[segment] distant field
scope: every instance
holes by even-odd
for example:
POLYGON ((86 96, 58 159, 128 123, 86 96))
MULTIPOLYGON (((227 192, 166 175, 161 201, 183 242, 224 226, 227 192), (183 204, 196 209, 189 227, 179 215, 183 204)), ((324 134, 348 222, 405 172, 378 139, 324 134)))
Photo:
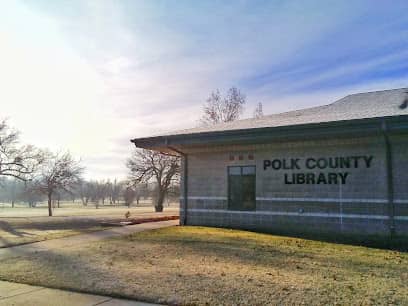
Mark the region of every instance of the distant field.
POLYGON ((113 221, 125 218, 125 213, 130 212, 130 218, 143 218, 153 216, 179 215, 178 204, 174 203, 169 206, 165 206, 163 213, 156 213, 151 205, 147 206, 132 206, 129 208, 125 206, 101 206, 97 209, 91 205, 84 207, 82 204, 69 202, 70 203, 61 203, 61 208, 55 208, 53 211, 53 217, 48 217, 48 213, 47 206, 43 204, 34 208, 30 208, 17 204, 15 208, 11 208, 11 205, 0 205, 0 248, 27 243, 51 239, 93 231, 107 229, 99 224, 103 221, 113 221))
POLYGON ((71 289, 115 296, 120 296, 172 305, 408 305, 408 253, 270 235, 234 230, 187 226, 154 230, 62 249, 57 251, 25 254, 15 258, 0 260, 0 279, 59 288, 71 289))
MULTIPOLYGON (((53 216, 105 216, 117 218, 124 217, 124 214, 129 210, 131 214, 136 213, 154 212, 154 208, 150 201, 141 201, 139 205, 133 204, 129 208, 123 204, 113 205, 100 205, 97 209, 94 203, 90 203, 86 206, 83 206, 82 203, 62 202, 60 204, 60 208, 53 208, 53 216)), ((47 203, 39 203, 36 207, 30 208, 25 204, 16 203, 14 208, 12 208, 10 203, 0 203, 0 218, 5 217, 25 217, 48 216, 48 212, 47 203)), ((172 211, 178 213, 178 203, 170 203, 169 207, 166 203, 164 206, 165 211, 172 211)))

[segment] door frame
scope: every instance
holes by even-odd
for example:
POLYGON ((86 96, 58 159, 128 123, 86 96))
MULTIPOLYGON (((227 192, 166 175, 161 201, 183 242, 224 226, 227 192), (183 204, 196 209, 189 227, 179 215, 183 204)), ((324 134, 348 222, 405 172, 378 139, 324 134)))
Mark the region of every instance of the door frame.
POLYGON ((227 209, 233 211, 255 211, 256 209, 256 191, 257 181, 256 183, 257 178, 256 165, 252 164, 251 165, 245 164, 247 165, 228 165, 227 168, 227 209), (230 191, 231 186, 230 179, 230 168, 234 168, 233 167, 237 168, 238 166, 240 169, 240 176, 244 176, 242 173, 242 169, 245 167, 253 167, 255 171, 254 175, 253 175, 255 179, 254 182, 254 209, 249 210, 235 209, 231 208, 230 191))

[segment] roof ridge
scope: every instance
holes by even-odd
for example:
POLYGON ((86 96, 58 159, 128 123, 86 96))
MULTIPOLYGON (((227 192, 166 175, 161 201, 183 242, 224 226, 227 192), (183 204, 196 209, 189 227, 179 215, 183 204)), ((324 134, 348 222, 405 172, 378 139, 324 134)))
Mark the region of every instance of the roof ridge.
POLYGON ((408 87, 402 87, 400 88, 390 89, 380 90, 365 92, 361 92, 349 94, 341 98, 329 103, 321 105, 303 108, 288 111, 280 112, 264 115, 263 117, 259 118, 245 118, 234 121, 228 122, 218 123, 221 124, 228 124, 232 122, 250 120, 262 120, 262 118, 291 113, 299 112, 309 110, 326 107, 337 103, 349 97, 359 95, 369 94, 383 92, 404 90, 408 90, 408 87))
POLYGON ((351 120, 365 118, 371 118, 385 116, 391 116, 408 115, 408 108, 404 109, 398 108, 397 102, 401 98, 395 99, 395 96, 400 96, 404 92, 408 92, 408 87, 401 88, 359 93, 347 95, 331 103, 283 112, 265 115, 260 118, 246 118, 229 122, 224 122, 213 125, 192 127, 167 133, 164 135, 175 135, 218 131, 268 127, 284 126, 300 124, 307 124, 321 122, 328 122, 342 120, 351 120), (373 107, 368 107, 369 103, 373 107))
POLYGON ((376 90, 365 92, 358 92, 349 94, 344 97, 344 98, 355 95, 366 94, 377 93, 382 92, 395 91, 404 90, 408 90, 408 87, 402 87, 400 88, 387 89, 381 90, 376 90))
MULTIPOLYGON (((263 117, 267 117, 272 116, 281 115, 285 114, 298 112, 308 110, 325 107, 329 106, 338 101, 340 100, 336 100, 336 101, 326 104, 314 106, 303 108, 298 109, 294 110, 277 113, 275 113, 263 116, 263 117)), ((343 99, 342 97, 341 99, 343 99)))

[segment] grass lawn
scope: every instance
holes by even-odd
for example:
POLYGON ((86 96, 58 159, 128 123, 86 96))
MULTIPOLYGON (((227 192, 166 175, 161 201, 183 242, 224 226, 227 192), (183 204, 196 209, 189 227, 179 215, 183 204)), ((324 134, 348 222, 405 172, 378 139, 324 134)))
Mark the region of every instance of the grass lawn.
POLYGON ((0 279, 20 282, 131 298, 154 302, 174 304, 203 304, 218 305, 222 304, 261 305, 269 304, 288 305, 408 305, 408 253, 284 237, 233 230, 198 227, 171 227, 97 242, 84 246, 78 246, 53 252, 41 252, 33 254, 16 254, 15 258, 0 260, 0 279))
POLYGON ((73 235, 106 229, 106 227, 101 226, 97 220, 93 219, 83 219, 75 220, 72 218, 9 218, 0 218, 0 248, 8 247, 18 245, 58 238, 73 235))
MULTIPOLYGON (((98 209, 92 204, 88 204, 88 206, 84 206, 80 203, 62 202, 60 208, 53 208, 53 216, 59 217, 76 216, 86 216, 123 218, 126 212, 130 210, 131 216, 142 213, 150 213, 154 212, 154 208, 151 202, 144 202, 137 206, 134 204, 129 208, 123 205, 118 206, 110 205, 100 205, 98 209)), ((0 203, 0 218, 21 217, 48 217, 48 208, 46 203, 39 203, 36 207, 32 208, 27 207, 27 205, 18 204, 12 209, 10 204, 0 203)), ((171 203, 171 206, 165 205, 164 210, 166 212, 171 212, 178 214, 178 203, 171 203)))
POLYGON ((114 221, 126 218, 125 215, 129 210, 131 218, 144 218, 154 216, 178 215, 178 207, 165 207, 164 213, 155 213, 153 206, 135 207, 129 207, 102 206, 96 210, 94 207, 86 207, 64 203, 61 208, 54 208, 54 217, 47 217, 48 211, 46 206, 40 206, 35 208, 19 207, 0 207, 0 248, 57 238, 77 234, 106 229, 107 228, 100 225, 101 221, 114 221))

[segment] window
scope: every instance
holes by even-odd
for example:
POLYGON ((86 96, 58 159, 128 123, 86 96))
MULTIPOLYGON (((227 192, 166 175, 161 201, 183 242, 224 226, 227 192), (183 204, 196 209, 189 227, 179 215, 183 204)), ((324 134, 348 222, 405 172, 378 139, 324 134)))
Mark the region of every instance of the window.
POLYGON ((255 166, 229 166, 228 169, 228 208, 231 210, 255 210, 256 208, 255 194, 256 178, 256 171, 255 166))

